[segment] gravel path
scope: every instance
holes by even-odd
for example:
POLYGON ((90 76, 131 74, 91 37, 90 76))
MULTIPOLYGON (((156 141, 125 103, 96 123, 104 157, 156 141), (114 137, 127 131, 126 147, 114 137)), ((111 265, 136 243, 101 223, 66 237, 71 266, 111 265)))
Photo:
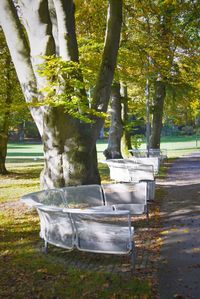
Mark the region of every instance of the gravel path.
POLYGON ((166 191, 166 194, 161 206, 161 210, 164 220, 164 226, 162 234, 163 240, 163 245, 161 251, 161 262, 159 265, 159 291, 161 299, 171 299, 175 298, 180 299, 200 299, 200 153, 182 157, 174 162, 170 170, 169 169, 167 180, 161 183, 166 191))

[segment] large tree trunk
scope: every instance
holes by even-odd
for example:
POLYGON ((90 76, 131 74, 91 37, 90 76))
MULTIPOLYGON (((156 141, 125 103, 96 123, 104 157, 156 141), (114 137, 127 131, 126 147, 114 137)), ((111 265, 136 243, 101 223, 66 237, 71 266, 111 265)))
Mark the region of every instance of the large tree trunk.
POLYGON ((160 147, 161 134, 162 126, 163 110, 164 106, 164 102, 166 93, 166 89, 165 82, 164 82, 161 80, 157 80, 155 84, 155 96, 153 106, 153 116, 152 127, 151 144, 151 148, 159 149, 160 147))
MULTIPOLYGON (((30 104, 31 113, 37 125, 44 144, 44 151, 45 165, 43 173, 41 175, 41 181, 44 188, 61 187, 67 185, 87 184, 94 183, 100 183, 100 179, 97 164, 96 141, 103 123, 102 119, 96 119, 94 124, 90 125, 85 124, 79 120, 73 118, 66 113, 62 107, 55 108, 46 106, 35 107, 34 104, 45 99, 45 92, 40 91, 46 84, 46 78, 39 76, 38 72, 39 66, 43 61, 42 55, 50 55, 59 54, 63 59, 68 60, 78 61, 78 50, 75 31, 74 4, 72 0, 19 0, 20 12, 26 32, 25 35, 15 8, 12 1, 0 0, 0 22, 6 37, 7 42, 26 101, 30 104)), ((122 0, 108 0, 109 4, 105 45, 100 70, 95 89, 93 107, 100 111, 106 112, 110 95, 110 91, 113 78, 119 44, 122 18, 122 0)), ((78 74, 79 79, 82 76, 78 74)), ((84 90, 82 95, 85 96, 84 90)))
POLYGON ((96 143, 91 131, 90 125, 81 123, 82 122, 69 116, 66 119, 66 115, 61 108, 52 108, 50 107, 48 112, 44 117, 46 126, 48 127, 48 130, 44 130, 43 138, 44 146, 44 151, 45 167, 41 177, 41 181, 44 186, 48 186, 50 188, 68 185, 90 184, 95 183, 99 183, 100 179, 98 171, 96 145, 96 143), (50 134, 52 138, 48 138, 50 134))
POLYGON ((108 159, 115 159, 122 158, 121 149, 121 139, 123 131, 122 121, 121 116, 121 100, 120 89, 120 85, 119 83, 115 83, 112 87, 111 94, 110 108, 111 112, 111 123, 109 132, 108 145, 107 149, 105 149, 104 154, 107 160, 108 159))

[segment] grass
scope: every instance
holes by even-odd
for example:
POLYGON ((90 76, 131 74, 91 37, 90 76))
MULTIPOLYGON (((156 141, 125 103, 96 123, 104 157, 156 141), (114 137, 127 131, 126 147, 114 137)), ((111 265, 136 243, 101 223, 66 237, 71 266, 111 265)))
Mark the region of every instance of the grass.
MULTIPOLYGON (((29 144, 21 143, 23 144, 14 143, 8 145, 7 163, 8 167, 10 163, 14 163, 39 162, 43 162, 43 148, 42 144, 29 144)), ((168 136, 166 137, 162 137, 161 142, 161 149, 167 149, 168 155, 170 157, 177 157, 186 154, 194 152, 200 150, 200 140, 197 140, 196 136, 168 136)), ((105 159, 103 152, 107 146, 107 140, 98 140, 97 145, 98 160, 100 161, 105 159)), ((144 142, 141 144, 141 148, 145 148, 146 146, 144 142)))
MULTIPOLYGON (((175 158, 184 155, 194 152, 196 152, 200 150, 200 140, 195 136, 169 136, 165 137, 162 137, 161 142, 161 149, 167 149, 167 154, 169 158, 175 158)), ((141 148, 145 148, 145 143, 142 143, 141 148)))

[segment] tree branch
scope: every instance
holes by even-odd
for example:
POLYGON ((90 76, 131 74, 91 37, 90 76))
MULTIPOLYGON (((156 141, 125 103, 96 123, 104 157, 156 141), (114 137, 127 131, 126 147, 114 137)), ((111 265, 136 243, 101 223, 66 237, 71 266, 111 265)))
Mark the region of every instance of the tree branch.
POLYGON ((78 46, 76 37, 75 26, 75 22, 74 11, 75 9, 73 0, 53 0, 57 16, 58 28, 59 51, 59 55, 65 60, 67 60, 78 61, 79 57, 78 50, 78 46))
POLYGON ((121 29, 122 21, 122 0, 109 0, 109 5, 108 9, 107 22, 106 34, 103 54, 102 57, 101 65, 94 92, 94 100, 93 107, 100 111, 106 112, 110 96, 111 89, 111 85, 113 80, 114 74, 114 70, 116 65, 117 57, 119 46, 121 29))
MULTIPOLYGON (((8 0, 0 0, 0 23, 3 29, 4 33, 14 65, 15 65, 16 72, 24 94, 27 103, 32 103, 36 102, 38 97, 36 80, 31 63, 30 56, 30 50, 25 38, 19 18, 17 14, 16 8, 11 0, 7 1, 8 0)), ((41 113, 41 108, 32 108, 31 112, 34 117, 41 113)), ((42 135, 42 124, 38 122, 37 125, 41 135, 42 135)))

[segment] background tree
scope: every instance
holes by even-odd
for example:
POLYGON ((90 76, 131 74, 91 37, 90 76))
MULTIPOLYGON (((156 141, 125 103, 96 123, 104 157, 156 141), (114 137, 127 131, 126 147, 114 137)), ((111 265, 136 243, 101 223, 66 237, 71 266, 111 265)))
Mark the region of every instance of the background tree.
POLYGON ((18 124, 21 120, 21 119, 25 120, 29 115, 28 108, 23 104, 24 99, 15 71, 6 43, 2 30, 0 28, 0 174, 7 174, 6 164, 5 166, 7 151, 7 146, 9 135, 9 129, 13 126, 18 124))
MULTIPOLYGON (((141 113, 144 119, 146 118, 145 111, 145 86, 148 79, 149 83, 150 111, 153 117, 152 126, 151 147, 160 147, 160 139, 163 120, 164 106, 165 100, 172 89, 177 89, 179 95, 176 99, 181 98, 181 86, 188 86, 187 76, 191 77, 191 69, 188 65, 193 65, 193 62, 197 62, 197 50, 199 25, 198 20, 199 5, 197 1, 188 2, 188 1, 137 1, 139 0, 131 1, 126 0, 125 3, 126 19, 122 43, 120 50, 118 62, 118 67, 121 72, 121 76, 127 84, 129 90, 129 94, 132 99, 129 103, 130 113, 135 114, 141 113), (187 67, 183 70, 182 66, 187 59, 187 67)), ((196 82, 197 76, 192 79, 196 82)), ((194 88, 194 85, 189 87, 194 88)))
POLYGON ((121 149, 121 140, 123 133, 123 127, 121 115, 122 113, 121 97, 120 90, 120 84, 118 83, 114 83, 112 87, 111 93, 110 106, 110 114, 111 122, 109 131, 108 144, 108 145, 104 152, 106 159, 117 159, 122 158, 121 149))

